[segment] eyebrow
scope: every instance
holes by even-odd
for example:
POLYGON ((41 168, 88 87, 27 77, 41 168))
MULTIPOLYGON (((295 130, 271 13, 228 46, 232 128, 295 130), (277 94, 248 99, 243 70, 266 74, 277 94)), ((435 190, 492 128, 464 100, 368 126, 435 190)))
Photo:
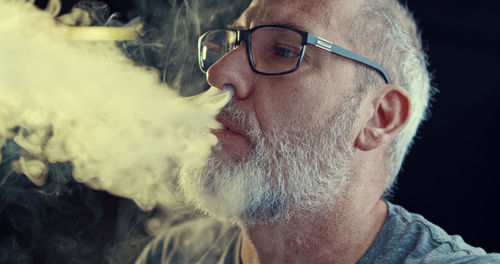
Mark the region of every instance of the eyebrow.
POLYGON ((301 31, 308 32, 308 31, 303 28, 303 27, 296 24, 292 22, 284 22, 286 23, 282 23, 278 24, 281 25, 289 27, 294 28, 301 31))
POLYGON ((233 23, 226 26, 227 29, 243 30, 247 29, 245 27, 241 25, 236 22, 233 22, 233 23))
MULTIPOLYGON (((271 23, 267 25, 276 25, 285 26, 293 28, 306 32, 309 32, 303 29, 305 28, 303 28, 292 22, 287 22, 283 23, 271 23)), ((246 30, 247 28, 243 26, 236 22, 232 22, 234 23, 227 25, 226 29, 242 30, 246 30)))

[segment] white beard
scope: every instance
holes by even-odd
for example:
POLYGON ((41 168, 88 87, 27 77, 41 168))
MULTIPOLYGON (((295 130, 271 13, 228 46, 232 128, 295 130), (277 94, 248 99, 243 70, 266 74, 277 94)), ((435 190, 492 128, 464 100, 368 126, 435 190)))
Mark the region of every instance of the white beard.
MULTIPOLYGON (((179 183, 188 201, 204 212, 218 218, 243 223, 247 225, 287 220, 297 211, 315 211, 322 205, 334 201, 336 196, 343 190, 351 175, 350 169, 353 152, 353 142, 348 142, 357 116, 360 99, 360 94, 353 94, 341 105, 334 118, 328 121, 325 126, 304 131, 289 128, 266 137, 249 118, 247 114, 230 104, 223 109, 222 114, 244 130, 254 148, 249 157, 241 161, 223 160, 212 154, 204 167, 185 166, 180 173, 179 183)), ((219 145, 213 151, 224 151, 219 145)))

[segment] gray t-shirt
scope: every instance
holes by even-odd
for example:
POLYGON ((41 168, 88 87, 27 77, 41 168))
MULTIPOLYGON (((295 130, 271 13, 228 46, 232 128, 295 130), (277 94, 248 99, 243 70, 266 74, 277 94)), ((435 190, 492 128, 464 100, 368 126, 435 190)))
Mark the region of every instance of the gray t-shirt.
MULTIPOLYGON (((410 213, 400 206, 388 203, 388 215, 374 242, 364 256, 359 260, 357 264, 423 264, 478 263, 483 264, 500 263, 500 254, 487 254, 483 249, 471 246, 465 243, 461 237, 456 235, 450 236, 444 230, 428 221, 418 214, 410 213)), ((164 263, 201 263, 240 264, 241 231, 236 227, 207 218, 188 224, 184 223, 182 228, 176 228, 161 241, 155 245, 147 248, 147 260, 142 259, 139 263, 155 264, 164 263), (182 243, 186 240, 193 241, 190 243, 182 243)))
POLYGON ((358 262, 358 264, 372 264, 376 263, 391 264, 398 264, 402 263, 409 264, 438 264, 479 263, 483 264, 494 263, 500 263, 500 254, 487 254, 483 249, 471 246, 465 243, 461 237, 457 235, 450 236, 444 230, 430 222, 420 215, 409 212, 402 207, 387 202, 389 212, 384 224, 370 248, 358 262))

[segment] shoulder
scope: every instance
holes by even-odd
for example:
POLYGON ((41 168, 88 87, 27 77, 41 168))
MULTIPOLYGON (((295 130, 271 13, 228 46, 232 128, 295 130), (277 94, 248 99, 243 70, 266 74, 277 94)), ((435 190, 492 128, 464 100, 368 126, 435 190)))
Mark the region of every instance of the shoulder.
POLYGON ((374 243, 359 263, 469 263, 500 263, 500 254, 487 254, 483 249, 469 245, 458 235, 449 235, 441 228, 425 219, 423 216, 409 212, 402 207, 387 202, 389 210, 387 218, 374 243))
POLYGON ((162 234, 157 235, 155 240, 148 244, 136 262, 138 264, 157 264, 198 263, 221 263, 219 264, 234 263, 234 259, 239 259, 240 230, 234 225, 230 223, 218 221, 208 217, 199 217, 199 218, 188 220, 174 226, 170 226, 164 230, 162 234))

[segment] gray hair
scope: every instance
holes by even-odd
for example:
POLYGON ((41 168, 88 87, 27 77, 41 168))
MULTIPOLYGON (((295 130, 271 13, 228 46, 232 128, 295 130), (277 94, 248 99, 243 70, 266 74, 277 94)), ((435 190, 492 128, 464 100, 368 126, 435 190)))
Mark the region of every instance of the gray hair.
MULTIPOLYGON (((389 150, 387 160, 390 174, 385 194, 390 194, 403 161, 412 144, 420 123, 428 117, 428 104, 432 95, 431 76, 427 69, 427 57, 423 49, 420 35, 417 29, 416 23, 410 11, 395 0, 369 0, 354 19, 347 34, 352 42, 354 51, 376 62, 384 67, 393 83, 406 89, 410 95, 412 113, 407 126, 394 138, 389 150)), ((383 81, 379 74, 367 67, 358 67, 358 86, 362 92, 366 92, 376 84, 383 81)))

